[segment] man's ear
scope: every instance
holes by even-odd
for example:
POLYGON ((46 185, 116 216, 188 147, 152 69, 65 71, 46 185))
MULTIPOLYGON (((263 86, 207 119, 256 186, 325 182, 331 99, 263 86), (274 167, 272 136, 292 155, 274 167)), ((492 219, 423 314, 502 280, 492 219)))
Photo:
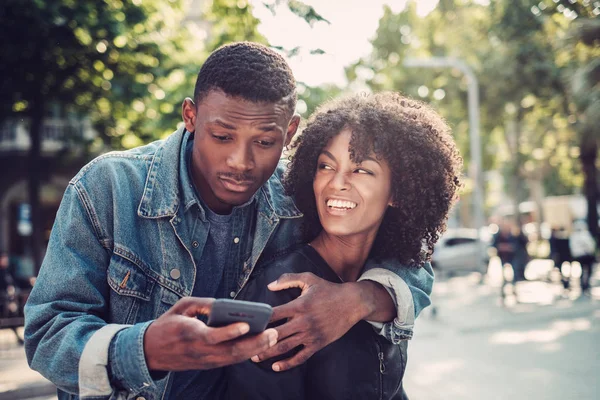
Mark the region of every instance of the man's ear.
POLYGON ((193 133, 195 130, 195 125, 196 121, 197 113, 196 105, 192 99, 188 97, 183 101, 182 108, 182 118, 185 125, 186 130, 193 133))
POLYGON ((301 118, 299 114, 294 114, 289 123, 286 135, 286 139, 284 145, 284 146, 288 146, 291 142, 292 139, 296 133, 298 129, 300 122, 301 118))

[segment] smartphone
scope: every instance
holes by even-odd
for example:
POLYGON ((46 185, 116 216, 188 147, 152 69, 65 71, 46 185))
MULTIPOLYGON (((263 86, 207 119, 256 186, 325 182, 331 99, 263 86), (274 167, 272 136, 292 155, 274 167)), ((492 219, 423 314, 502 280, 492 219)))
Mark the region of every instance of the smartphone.
POLYGON ((216 299, 213 304, 208 319, 207 325, 213 327, 219 327, 238 322, 245 322, 249 324, 250 329, 249 334, 256 334, 264 331, 269 322, 273 311, 272 307, 268 304, 256 302, 226 299, 216 299))

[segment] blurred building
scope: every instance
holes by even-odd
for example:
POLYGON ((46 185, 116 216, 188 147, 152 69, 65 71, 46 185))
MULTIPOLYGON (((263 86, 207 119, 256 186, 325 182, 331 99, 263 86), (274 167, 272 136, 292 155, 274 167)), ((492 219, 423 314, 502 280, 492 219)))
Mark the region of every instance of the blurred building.
MULTIPOLYGON (((27 255, 31 226, 29 222, 28 173, 30 169, 29 156, 30 144, 29 121, 10 117, 0 124, 0 187, 0 251, 5 251, 13 256, 22 257, 27 255)), ((88 159, 85 149, 87 144, 97 136, 88 119, 47 117, 43 122, 41 145, 41 164, 39 168, 41 175, 40 199, 41 203, 41 220, 45 240, 47 240, 63 193, 69 181, 85 163, 88 159)))

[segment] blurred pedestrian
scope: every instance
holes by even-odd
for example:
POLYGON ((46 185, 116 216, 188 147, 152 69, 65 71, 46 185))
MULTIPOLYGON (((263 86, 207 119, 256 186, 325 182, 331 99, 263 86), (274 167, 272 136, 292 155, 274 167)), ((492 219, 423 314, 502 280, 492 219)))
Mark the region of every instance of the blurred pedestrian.
MULTIPOLYGON (((11 319, 11 321, 16 321, 11 318, 18 317, 19 304, 18 306, 17 290, 11 269, 9 254, 2 252, 0 254, 0 319, 11 319)), ((23 339, 18 335, 17 328, 21 323, 12 322, 4 325, 9 327, 15 334, 19 343, 23 345, 23 339)))
POLYGON ((492 246, 496 248, 498 257, 500 258, 502 266, 510 265, 513 272, 513 282, 521 281, 525 279, 524 271, 529 260, 529 256, 527 250, 527 238, 519 227, 515 226, 513 222, 508 220, 504 220, 500 222, 498 231, 494 236, 492 242, 492 246))
POLYGON ((15 288, 13 279, 9 269, 9 257, 7 253, 2 252, 0 255, 0 318, 11 317, 11 302, 14 301, 14 294, 15 288))
POLYGON ((500 259, 503 266, 511 263, 514 257, 515 251, 514 242, 512 238, 512 230, 511 223, 506 220, 502 220, 499 225, 499 229, 497 233, 493 236, 492 246, 496 248, 497 254, 500 259))
POLYGON ((570 263, 573 259, 570 248, 569 241, 569 236, 567 231, 563 226, 556 228, 552 228, 550 240, 550 249, 551 253, 550 256, 554 263, 554 267, 558 269, 561 275, 561 279, 564 289, 569 289, 570 276, 566 273, 566 269, 562 267, 565 262, 570 263))
POLYGON ((528 240, 520 227, 513 227, 511 231, 511 238, 514 248, 514 252, 511 264, 513 271, 515 282, 525 280, 525 269, 530 259, 527 248, 528 240))
POLYGON ((581 285, 581 290, 585 292, 590 289, 590 280, 593 268, 593 263, 595 262, 596 244, 594 239, 587 228, 587 224, 583 221, 579 220, 574 222, 573 227, 573 231, 569 238, 569 246, 573 261, 577 261, 581 266, 581 275, 580 279, 581 285))

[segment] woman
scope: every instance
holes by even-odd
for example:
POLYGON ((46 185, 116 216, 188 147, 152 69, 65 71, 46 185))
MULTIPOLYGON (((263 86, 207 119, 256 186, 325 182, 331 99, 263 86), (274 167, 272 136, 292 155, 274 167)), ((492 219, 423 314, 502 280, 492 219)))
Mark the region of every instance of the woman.
MULTIPOLYGON (((357 281, 368 256, 378 259, 397 258, 409 268, 419 268, 431 255, 439 234, 445 230, 448 211, 456 197, 462 162, 447 125, 431 108, 393 93, 382 93, 369 96, 354 96, 325 104, 313 115, 302 135, 294 145, 296 149, 284 185, 306 217, 304 233, 307 244, 286 255, 261 266, 239 295, 239 299, 264 302, 274 305, 284 304, 301 294, 298 288, 272 293, 266 286, 284 273, 309 272, 336 283, 357 281)), ((226 399, 403 399, 402 380, 406 363, 407 342, 395 345, 380 337, 367 322, 361 321, 338 340, 317 353, 303 365, 288 371, 277 373, 271 369, 273 361, 256 364, 249 361, 227 368, 226 399)))

